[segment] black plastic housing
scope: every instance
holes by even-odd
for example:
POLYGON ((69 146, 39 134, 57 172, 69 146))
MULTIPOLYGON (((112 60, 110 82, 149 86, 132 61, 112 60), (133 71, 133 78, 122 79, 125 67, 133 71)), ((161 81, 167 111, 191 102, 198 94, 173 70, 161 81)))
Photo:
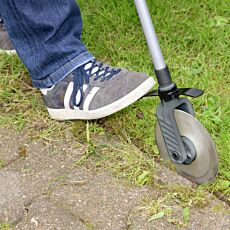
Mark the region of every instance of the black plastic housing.
POLYGON ((160 89, 161 87, 163 91, 164 88, 167 88, 173 85, 172 79, 168 68, 167 65, 164 69, 158 70, 154 69, 157 79, 159 86, 160 89))

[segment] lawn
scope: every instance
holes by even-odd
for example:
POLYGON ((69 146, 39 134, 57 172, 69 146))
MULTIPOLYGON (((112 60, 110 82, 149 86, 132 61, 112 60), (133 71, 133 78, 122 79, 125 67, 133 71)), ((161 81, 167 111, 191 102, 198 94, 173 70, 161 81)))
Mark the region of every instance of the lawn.
MULTIPOLYGON (((220 192, 229 194, 230 166, 230 95, 229 76, 230 70, 229 66, 230 50, 229 42, 230 34, 230 23, 229 19, 230 13, 230 4, 228 0, 220 1, 209 0, 204 2, 194 1, 174 1, 148 1, 150 10, 155 26, 166 62, 170 69, 174 80, 181 87, 197 87, 205 90, 205 95, 192 101, 196 112, 196 116, 209 131, 217 146, 220 163, 218 180, 209 188, 220 192)), ((89 48, 97 57, 114 65, 124 66, 133 70, 146 72, 150 75, 153 75, 153 68, 133 2, 134 1, 113 1, 97 0, 90 4, 83 1, 78 1, 82 5, 85 28, 83 39, 85 40, 89 48)), ((120 129, 135 144, 147 152, 157 153, 154 137, 154 129, 156 120, 155 113, 159 100, 155 98, 151 98, 137 102, 132 106, 114 116, 104 119, 114 125, 118 133, 120 129)))
MULTIPOLYGON (((230 201, 230 132, 230 77, 229 59, 230 55, 230 2, 226 0, 189 1, 185 0, 157 0, 148 2, 151 13, 166 62, 171 71, 173 78, 179 87, 196 87, 205 90, 205 94, 200 98, 192 100, 197 117, 210 133, 217 146, 219 157, 219 172, 216 182, 204 187, 227 200, 230 201)), ((97 58, 113 65, 125 67, 132 70, 146 72, 153 77, 153 68, 146 44, 133 1, 112 1, 100 0, 88 1, 78 0, 82 10, 84 26, 83 40, 89 49, 97 58)), ((10 57, 0 54, 0 104, 1 108, 0 115, 0 125, 9 125, 15 127, 18 131, 25 130, 33 130, 33 137, 48 138, 54 133, 69 129, 84 133, 85 122, 66 122, 62 123, 50 120, 43 105, 40 93, 31 87, 30 79, 26 70, 17 57, 10 57)), ((155 98, 147 98, 136 103, 115 115, 93 122, 88 123, 90 132, 115 134, 123 140, 131 143, 142 150, 146 156, 159 160, 159 154, 155 142, 155 127, 156 119, 155 114, 159 99, 155 98)))

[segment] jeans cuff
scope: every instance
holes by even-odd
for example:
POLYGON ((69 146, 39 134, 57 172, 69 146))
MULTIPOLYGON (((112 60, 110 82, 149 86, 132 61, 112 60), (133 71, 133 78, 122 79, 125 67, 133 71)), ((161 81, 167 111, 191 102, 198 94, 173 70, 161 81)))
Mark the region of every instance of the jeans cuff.
POLYGON ((56 84, 62 80, 75 69, 82 65, 83 65, 93 59, 94 59, 94 56, 88 51, 81 54, 74 58, 56 71, 48 76, 41 80, 32 80, 33 86, 37 88, 47 88, 51 87, 56 84))

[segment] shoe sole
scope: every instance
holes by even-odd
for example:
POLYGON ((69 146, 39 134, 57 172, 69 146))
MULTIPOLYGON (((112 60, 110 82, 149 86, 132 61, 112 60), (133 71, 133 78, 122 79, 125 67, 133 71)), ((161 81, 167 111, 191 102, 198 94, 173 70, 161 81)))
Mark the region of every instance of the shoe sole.
POLYGON ((90 110, 86 111, 82 110, 64 109, 53 109, 47 108, 50 116, 52 119, 59 120, 73 120, 77 119, 82 120, 90 120, 102 118, 113 114, 125 108, 133 103, 149 92, 151 88, 155 85, 155 82, 153 78, 150 77, 128 94, 116 101, 108 105, 98 109, 94 110, 90 110))
POLYGON ((12 55, 16 55, 17 54, 16 50, 6 50, 0 49, 0 54, 5 54, 12 55))

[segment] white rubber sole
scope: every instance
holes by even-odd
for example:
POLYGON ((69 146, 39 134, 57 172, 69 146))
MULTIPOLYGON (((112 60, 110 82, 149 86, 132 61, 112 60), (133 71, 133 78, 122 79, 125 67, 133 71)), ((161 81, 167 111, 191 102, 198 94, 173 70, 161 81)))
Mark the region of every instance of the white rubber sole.
POLYGON ((139 99, 143 96, 150 91, 150 90, 155 84, 155 82, 153 78, 150 77, 146 80, 135 89, 131 92, 113 103, 110 104, 101 108, 95 110, 91 110, 85 111, 87 110, 59 109, 52 109, 48 108, 48 110, 49 114, 52 119, 61 120, 72 120, 76 119, 83 120, 90 120, 102 118, 110 115, 130 105, 139 99))
POLYGON ((0 49, 0 54, 5 54, 12 55, 16 55, 17 54, 16 50, 6 50, 0 49))

